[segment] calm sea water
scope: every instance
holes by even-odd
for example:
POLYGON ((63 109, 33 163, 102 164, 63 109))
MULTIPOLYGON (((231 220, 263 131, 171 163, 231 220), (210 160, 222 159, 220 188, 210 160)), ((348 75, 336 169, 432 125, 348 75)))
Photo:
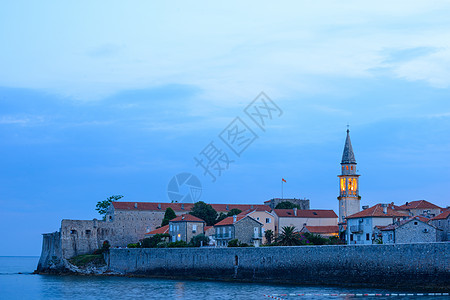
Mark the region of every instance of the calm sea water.
MULTIPOLYGON (((385 290, 349 289, 343 288, 290 286, 263 284, 232 283, 209 281, 191 281, 137 278, 115 277, 69 276, 32 275, 33 270, 37 267, 38 257, 0 257, 0 299, 123 299, 128 298, 141 299, 145 298, 158 299, 270 299, 263 295, 284 294, 311 294, 386 293, 393 292, 385 290)), ((283 296, 284 299, 342 299, 346 297, 324 296, 305 296, 301 297, 283 296)), ((373 297, 377 299, 408 299, 412 297, 373 297)), ((438 297, 413 297, 423 299, 448 299, 442 295, 438 297)))

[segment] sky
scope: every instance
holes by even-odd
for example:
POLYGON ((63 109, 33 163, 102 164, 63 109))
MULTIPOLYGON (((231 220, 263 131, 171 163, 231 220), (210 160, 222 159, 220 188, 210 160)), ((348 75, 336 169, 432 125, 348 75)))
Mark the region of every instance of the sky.
POLYGON ((124 195, 123 201, 169 202, 168 184, 175 175, 187 172, 197 177, 202 186, 200 200, 210 203, 260 203, 281 195, 281 178, 285 179, 282 196, 311 199, 311 208, 338 210, 338 175, 348 124, 360 175, 361 204, 396 203, 425 199, 442 207, 449 206, 450 168, 450 5, 447 1, 378 1, 369 3, 358 1, 229 1, 215 4, 209 1, 173 1, 161 3, 146 1, 75 1, 9 1, 0 7, 0 255, 40 255, 42 233, 58 231, 62 219, 99 219, 94 204, 112 195, 124 195), (213 178, 195 161, 211 153, 215 148, 223 170, 213 178), (234 153, 227 142, 233 129, 246 128, 248 136, 238 140, 243 150, 234 153), (272 110, 265 110, 264 126, 258 127, 258 117, 246 113, 262 102, 260 92, 272 110))

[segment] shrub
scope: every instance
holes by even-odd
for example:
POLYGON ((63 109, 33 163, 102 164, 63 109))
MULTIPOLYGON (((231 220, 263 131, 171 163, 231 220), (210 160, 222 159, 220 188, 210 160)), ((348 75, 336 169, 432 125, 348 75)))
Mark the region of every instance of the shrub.
POLYGON ((76 266, 81 267, 85 266, 89 264, 93 264, 97 266, 105 265, 106 263, 104 259, 102 254, 87 254, 85 255, 81 255, 73 257, 69 260, 70 263, 76 266))
POLYGON ((228 247, 238 247, 239 245, 239 241, 237 239, 233 239, 228 242, 228 247))
POLYGON ((188 247, 188 244, 184 241, 177 241, 175 242, 171 242, 167 244, 167 247, 170 248, 181 248, 188 247))
POLYGON ((140 244, 138 243, 131 243, 127 245, 127 248, 140 248, 140 244))
POLYGON ((194 247, 200 247, 203 243, 203 247, 204 246, 208 245, 209 241, 209 237, 208 237, 203 234, 200 234, 193 237, 190 242, 190 245, 194 247))
POLYGON ((167 234, 156 234, 153 236, 149 238, 144 238, 141 242, 141 247, 144 248, 156 248, 158 244, 159 243, 163 242, 170 237, 170 235, 166 233, 167 234))

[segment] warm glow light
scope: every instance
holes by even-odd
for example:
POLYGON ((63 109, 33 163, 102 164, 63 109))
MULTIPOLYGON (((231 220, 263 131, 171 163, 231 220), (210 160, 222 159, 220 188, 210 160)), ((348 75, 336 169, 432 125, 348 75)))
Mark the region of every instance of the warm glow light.
POLYGON ((342 193, 344 190, 345 192, 345 178, 341 178, 340 184, 341 188, 342 193))

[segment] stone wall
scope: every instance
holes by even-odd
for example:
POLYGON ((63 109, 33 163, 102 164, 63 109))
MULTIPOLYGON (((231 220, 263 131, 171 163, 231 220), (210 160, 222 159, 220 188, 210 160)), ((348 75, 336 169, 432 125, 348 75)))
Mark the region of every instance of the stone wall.
POLYGON ((282 199, 280 198, 274 198, 270 200, 264 202, 264 204, 268 205, 269 207, 273 209, 280 203, 286 201, 292 202, 294 204, 299 205, 300 209, 305 210, 309 210, 310 208, 310 200, 308 199, 285 198, 282 199))
POLYGON ((223 280, 240 280, 245 281, 290 283, 308 285, 335 285, 358 286, 441 291, 450 289, 450 266, 444 263, 450 261, 450 243, 431 243, 426 244, 364 245, 281 247, 238 248, 189 248, 167 249, 111 249, 106 258, 110 271, 128 274, 138 274, 157 277, 182 278, 211 278, 223 280))
POLYGON ((38 271, 43 271, 60 270, 64 265, 62 258, 61 237, 60 232, 55 232, 51 233, 43 234, 43 238, 41 256, 37 268, 38 271))
POLYGON ((423 243, 432 242, 436 242, 437 235, 436 230, 434 227, 420 221, 416 220, 412 220, 395 229, 395 243, 410 243, 425 242, 423 243))

